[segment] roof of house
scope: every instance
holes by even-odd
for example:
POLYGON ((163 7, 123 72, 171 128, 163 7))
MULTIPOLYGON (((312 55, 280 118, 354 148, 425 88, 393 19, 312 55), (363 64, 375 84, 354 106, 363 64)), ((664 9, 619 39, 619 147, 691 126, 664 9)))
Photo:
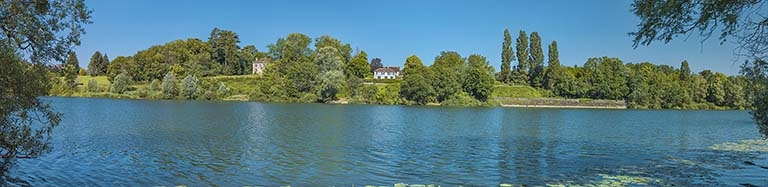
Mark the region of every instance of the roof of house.
POLYGON ((256 63, 267 63, 271 62, 271 59, 269 58, 258 58, 253 62, 256 63))
POLYGON ((397 72, 400 72, 400 67, 393 66, 389 66, 391 67, 387 67, 397 72))
POLYGON ((387 67, 382 67, 384 68, 379 68, 373 71, 376 72, 399 72, 399 68, 387 67))

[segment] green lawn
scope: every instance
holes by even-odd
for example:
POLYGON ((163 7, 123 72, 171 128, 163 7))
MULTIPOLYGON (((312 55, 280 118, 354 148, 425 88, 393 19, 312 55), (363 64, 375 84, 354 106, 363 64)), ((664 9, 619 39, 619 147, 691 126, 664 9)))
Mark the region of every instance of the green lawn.
POLYGON ((242 94, 246 95, 257 88, 257 83, 261 77, 258 75, 236 75, 234 76, 219 76, 205 77, 200 80, 209 81, 215 83, 222 82, 229 88, 230 92, 234 95, 238 95, 242 94))
POLYGON ((534 88, 529 86, 515 85, 510 85, 498 84, 494 85, 494 89, 492 93, 492 97, 501 97, 524 98, 540 98, 544 96, 538 91, 534 88))
POLYGON ((109 87, 111 84, 108 79, 107 76, 94 76, 96 77, 88 76, 78 76, 76 80, 77 83, 79 84, 78 87, 84 88, 88 83, 91 79, 95 79, 100 87, 109 87))

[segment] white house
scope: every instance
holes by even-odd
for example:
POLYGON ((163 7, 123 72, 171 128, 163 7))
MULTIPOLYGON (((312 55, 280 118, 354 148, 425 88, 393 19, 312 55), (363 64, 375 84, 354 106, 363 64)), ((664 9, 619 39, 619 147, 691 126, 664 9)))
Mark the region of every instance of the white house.
POLYGON ((400 76, 400 72, 399 67, 382 67, 384 68, 379 68, 375 70, 374 71, 373 79, 394 79, 400 76))
POLYGON ((257 60, 252 63, 252 74, 259 74, 259 75, 263 74, 264 71, 266 67, 266 64, 270 62, 272 60, 268 58, 262 58, 260 59, 255 59, 257 60))

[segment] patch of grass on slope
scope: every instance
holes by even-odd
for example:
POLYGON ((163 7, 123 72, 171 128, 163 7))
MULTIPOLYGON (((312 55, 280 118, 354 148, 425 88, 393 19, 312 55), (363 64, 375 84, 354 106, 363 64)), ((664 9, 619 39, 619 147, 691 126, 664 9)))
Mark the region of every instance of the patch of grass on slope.
POLYGON ((498 97, 502 97, 523 98, 539 98, 543 97, 541 93, 533 87, 520 85, 510 85, 498 84, 494 86, 492 94, 493 98, 498 97))

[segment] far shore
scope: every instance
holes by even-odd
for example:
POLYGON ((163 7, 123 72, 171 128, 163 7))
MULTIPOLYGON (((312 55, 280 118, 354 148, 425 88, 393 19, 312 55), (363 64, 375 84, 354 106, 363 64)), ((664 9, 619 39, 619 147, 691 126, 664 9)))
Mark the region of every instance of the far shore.
MULTIPOLYGON (((500 104, 496 105, 500 107, 521 108, 555 108, 578 109, 628 109, 623 106, 596 106, 574 105, 545 105, 523 104, 500 104)), ((125 97, 93 96, 78 95, 74 96, 49 96, 51 97, 74 98, 100 98, 117 99, 140 100, 150 100, 163 101, 164 99, 137 98, 133 97, 125 97)), ((213 101, 236 102, 257 102, 272 103, 274 102, 260 101, 253 101, 238 99, 221 99, 217 100, 211 100, 213 101)), ((341 99, 324 104, 339 105, 343 105, 352 104, 345 99, 341 99)), ((434 106, 441 107, 442 105, 435 103, 429 103, 425 106, 434 106)), ((196 101, 194 100, 185 100, 174 99, 170 100, 165 101, 196 101)), ((537 98, 540 99, 557 99, 555 98, 537 98)), ((365 105, 381 105, 379 104, 362 104, 365 105)), ((287 102, 290 103, 300 103, 298 102, 287 102)), ((397 105, 391 105, 394 106, 399 106, 397 105)))

